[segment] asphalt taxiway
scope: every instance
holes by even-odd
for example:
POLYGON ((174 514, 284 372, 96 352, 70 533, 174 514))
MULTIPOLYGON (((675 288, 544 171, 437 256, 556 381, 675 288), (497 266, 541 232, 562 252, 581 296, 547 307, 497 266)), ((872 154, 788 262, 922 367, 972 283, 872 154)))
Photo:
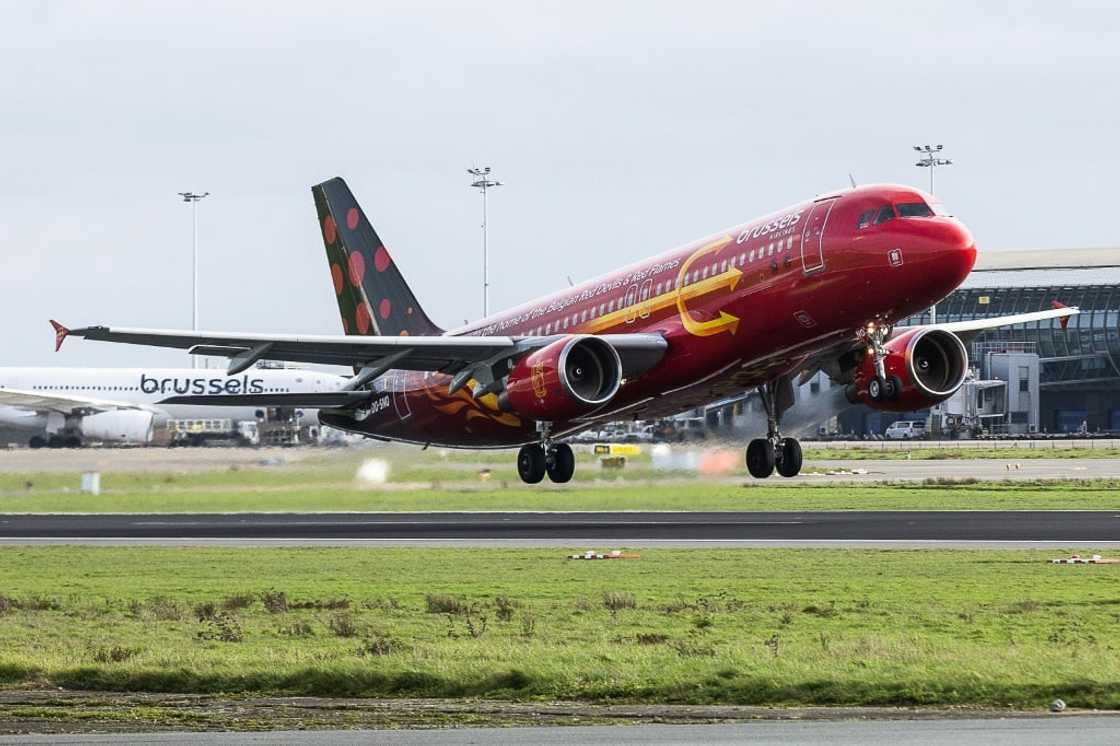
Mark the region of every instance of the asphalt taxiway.
POLYGON ((11 514, 0 516, 0 543, 121 543, 190 544, 225 543, 239 545, 380 543, 421 545, 450 543, 477 546, 578 546, 603 543, 623 546, 804 545, 987 545, 1120 546, 1120 511, 809 511, 801 512, 507 512, 137 514, 11 514))

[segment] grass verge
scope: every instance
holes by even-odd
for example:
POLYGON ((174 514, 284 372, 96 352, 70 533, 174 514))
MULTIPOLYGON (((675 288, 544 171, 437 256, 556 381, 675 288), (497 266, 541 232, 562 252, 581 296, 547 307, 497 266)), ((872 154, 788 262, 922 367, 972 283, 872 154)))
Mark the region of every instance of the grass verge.
POLYGON ((110 487, 98 496, 48 490, 0 493, 0 513, 57 512, 141 512, 363 511, 644 510, 992 510, 1120 509, 1120 482, 1109 480, 986 483, 951 479, 914 483, 823 484, 819 485, 689 480, 662 482, 526 487, 520 483, 459 486, 439 489, 391 487, 367 490, 350 484, 272 484, 266 481, 256 486, 198 485, 193 475, 183 475, 170 482, 153 481, 145 486, 110 487))
POLYGON ((127 691, 462 697, 739 704, 1040 706, 1058 696, 1074 707, 1120 708, 1120 596, 1116 566, 1052 566, 1043 561, 1053 554, 1028 551, 654 550, 635 561, 569 562, 553 550, 219 549, 20 547, 0 552, 0 683, 8 688, 38 686, 127 691))
POLYGON ((879 446, 858 446, 842 448, 833 448, 820 444, 806 444, 805 451, 806 460, 952 460, 984 459, 1014 461, 1038 459, 1068 458, 1077 459, 1120 459, 1120 448, 1095 446, 1093 441, 1085 441, 1072 447, 1042 440, 1030 446, 1009 448, 993 443, 986 447, 955 448, 946 446, 925 446, 919 441, 911 444, 885 443, 879 446))

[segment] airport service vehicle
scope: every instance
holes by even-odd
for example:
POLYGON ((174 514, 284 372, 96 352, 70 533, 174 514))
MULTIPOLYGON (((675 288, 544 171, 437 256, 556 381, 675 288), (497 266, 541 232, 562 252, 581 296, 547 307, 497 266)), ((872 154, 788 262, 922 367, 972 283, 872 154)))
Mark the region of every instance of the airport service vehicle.
POLYGON ((255 446, 260 444, 260 434, 257 422, 246 420, 239 421, 229 418, 198 418, 194 419, 169 419, 167 425, 170 436, 169 445, 174 446, 184 445, 199 446, 209 443, 228 443, 232 445, 255 446))
POLYGON ((907 440, 926 437, 927 430, 925 421, 919 420, 900 420, 893 423, 884 431, 884 438, 895 440, 907 440))
MULTIPOLYGON (((339 392, 313 394, 244 394, 222 401, 207 395, 176 395, 168 403, 316 406, 325 425, 375 438, 463 448, 516 447, 518 471, 525 483, 569 481, 575 468, 572 449, 556 439, 614 419, 657 419, 757 387, 767 412, 767 436, 751 441, 746 452, 747 469, 754 477, 796 476, 803 460, 798 440, 781 435, 782 415, 793 402, 793 384, 822 371, 844 386, 850 401, 884 410, 910 412, 946 400, 961 384, 968 369, 965 342, 983 329, 1019 323, 1063 324, 1077 309, 1058 307, 1013 316, 894 329, 895 323, 941 300, 964 280, 975 262, 976 248, 970 232, 927 193, 897 185, 864 186, 815 197, 542 298, 449 331, 439 328, 424 312, 388 250, 341 178, 332 179, 312 188, 344 334, 328 336, 179 331, 91 326, 71 330, 55 323, 57 345, 69 335, 104 341, 186 349, 198 354, 228 356, 232 376, 260 358, 352 366, 355 372, 339 392)), ((563 276, 565 269, 538 256, 533 264, 563 276)))
MULTIPOLYGON (((232 375, 217 369, 149 369, 8 367, 0 369, 0 428, 17 433, 32 447, 76 447, 91 441, 125 444, 145 444, 151 442, 154 429, 166 426, 169 420, 203 420, 254 421, 264 418, 268 407, 259 403, 238 402, 233 410, 226 406, 224 397, 243 395, 295 394, 328 392, 340 389, 347 379, 327 372, 288 368, 251 368, 232 375), (172 396, 192 394, 205 395, 218 403, 208 405, 160 403, 172 396)), ((234 435, 237 428, 231 425, 229 435, 234 435)))

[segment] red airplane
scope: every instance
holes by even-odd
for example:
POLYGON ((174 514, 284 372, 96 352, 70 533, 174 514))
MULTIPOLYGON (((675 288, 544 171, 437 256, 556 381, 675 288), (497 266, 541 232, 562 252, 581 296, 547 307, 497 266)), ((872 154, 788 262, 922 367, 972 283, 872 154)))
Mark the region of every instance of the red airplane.
POLYGON ((341 178, 312 187, 345 336, 310 336, 172 331, 94 326, 71 330, 58 326, 59 344, 67 334, 95 340, 187 349, 193 354, 230 357, 229 374, 237 374, 262 359, 351 366, 355 373, 338 392, 311 394, 261 394, 172 397, 167 403, 315 407, 323 424, 374 438, 464 448, 520 447, 516 466, 525 483, 569 481, 576 466, 571 448, 560 439, 600 421, 665 417, 756 387, 767 411, 768 435, 751 441, 745 454, 749 473, 758 478, 797 475, 803 460, 798 440, 781 435, 782 414, 793 404, 793 384, 821 370, 845 387, 849 401, 884 410, 907 411, 931 407, 958 390, 968 370, 967 340, 984 329, 1022 323, 1065 323, 1078 309, 1059 307, 1015 316, 894 329, 895 323, 942 300, 968 276, 977 254, 970 232, 930 196, 914 188, 894 185, 865 186, 817 197, 451 331, 444 331, 427 317, 386 248, 341 178))

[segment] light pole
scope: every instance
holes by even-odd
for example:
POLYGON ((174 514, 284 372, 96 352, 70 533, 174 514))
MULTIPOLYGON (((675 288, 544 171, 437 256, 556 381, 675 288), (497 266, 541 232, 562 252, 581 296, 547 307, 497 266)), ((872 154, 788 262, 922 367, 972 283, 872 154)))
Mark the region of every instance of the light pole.
MULTIPOLYGON (((930 173, 930 186, 929 190, 930 196, 934 195, 935 185, 935 173, 937 167, 951 165, 953 160, 939 157, 944 145, 939 144, 935 146, 926 144, 922 146, 914 145, 913 149, 920 154, 920 159, 914 164, 918 167, 928 168, 930 173)), ((941 430, 940 409, 938 404, 931 408, 931 418, 936 420, 938 434, 941 430)), ((937 324, 937 316, 936 303, 929 308, 931 324, 937 324)))
MULTIPOLYGON (((929 193, 934 196, 935 178, 936 167, 952 165, 952 159, 941 158, 938 154, 943 150, 943 145, 939 144, 935 146, 927 144, 922 146, 914 145, 913 149, 921 154, 920 160, 914 164, 918 167, 930 168, 930 184, 929 193)), ((936 305, 930 307, 930 324, 935 324, 937 319, 936 310, 936 305)))
POLYGON ((487 209, 486 198, 488 189, 503 185, 500 181, 490 178, 491 167, 487 166, 482 168, 471 168, 467 170, 468 174, 474 176, 475 180, 471 183, 471 187, 479 189, 482 197, 482 220, 481 229, 482 233, 483 263, 483 317, 488 316, 488 260, 487 237, 487 209))
POLYGON ((930 169, 930 195, 934 194, 935 176, 935 171, 938 166, 946 166, 952 164, 952 160, 939 157, 937 154, 942 151, 943 145, 939 144, 935 146, 931 146, 927 144, 923 146, 914 145, 913 149, 921 154, 921 158, 915 165, 919 167, 925 167, 930 169))
MULTIPOLYGON (((180 192, 179 195, 185 203, 191 203, 192 209, 192 331, 198 331, 198 232, 197 203, 206 197, 211 193, 180 192)), ((197 357, 192 355, 192 368, 197 367, 197 357)))

